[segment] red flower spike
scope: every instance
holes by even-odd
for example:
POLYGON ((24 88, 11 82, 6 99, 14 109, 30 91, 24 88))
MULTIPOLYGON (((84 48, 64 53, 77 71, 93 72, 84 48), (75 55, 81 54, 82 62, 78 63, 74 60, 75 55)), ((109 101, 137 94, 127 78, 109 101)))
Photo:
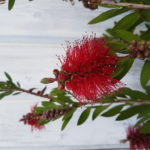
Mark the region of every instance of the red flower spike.
POLYGON ((103 38, 97 38, 93 35, 89 37, 85 37, 80 41, 75 41, 72 47, 70 43, 67 44, 67 48, 66 57, 59 59, 62 65, 61 67, 61 71, 59 72, 65 72, 64 76, 58 77, 58 82, 62 81, 63 80, 66 89, 72 91, 73 95, 82 103, 83 102, 95 102, 98 98, 102 98, 105 95, 107 95, 119 89, 119 88, 124 85, 119 81, 111 77, 111 74, 115 71, 115 67, 118 60, 118 56, 109 54, 109 49, 106 45, 106 40, 103 38))
POLYGON ((150 149, 150 134, 146 134, 140 133, 140 128, 142 127, 134 127, 136 128, 129 126, 127 130, 127 140, 129 141, 130 145, 130 150, 146 150, 150 149))
POLYGON ((35 114, 35 112, 34 108, 38 106, 36 105, 31 108, 31 112, 26 114, 27 115, 24 115, 22 119, 19 121, 23 121, 25 125, 26 124, 27 124, 31 126, 31 129, 32 131, 36 129, 40 130, 45 128, 45 126, 41 125, 39 125, 39 121, 43 118, 41 118, 42 116, 38 114, 35 114))

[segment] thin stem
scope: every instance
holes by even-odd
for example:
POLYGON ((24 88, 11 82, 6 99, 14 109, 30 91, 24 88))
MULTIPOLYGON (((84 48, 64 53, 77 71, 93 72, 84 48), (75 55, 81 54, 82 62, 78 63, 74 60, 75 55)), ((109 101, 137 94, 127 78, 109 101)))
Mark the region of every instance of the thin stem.
POLYGON ((100 4, 105 4, 110 5, 123 7, 127 7, 131 9, 150 9, 150 5, 141 4, 129 3, 127 3, 115 2, 108 0, 101 0, 100 4))
POLYGON ((34 89, 28 89, 30 90, 20 89, 22 88, 18 89, 18 91, 29 94, 40 97, 45 98, 51 100, 53 99, 47 94, 43 94, 45 93, 42 91, 33 92, 34 89))
POLYGON ((78 106, 80 107, 92 104, 98 106, 99 106, 98 104, 100 104, 100 106, 102 105, 108 105, 121 103, 128 104, 150 104, 150 100, 133 100, 123 99, 120 99, 116 100, 112 102, 102 102, 88 103, 89 102, 85 103, 81 103, 83 104, 78 106))

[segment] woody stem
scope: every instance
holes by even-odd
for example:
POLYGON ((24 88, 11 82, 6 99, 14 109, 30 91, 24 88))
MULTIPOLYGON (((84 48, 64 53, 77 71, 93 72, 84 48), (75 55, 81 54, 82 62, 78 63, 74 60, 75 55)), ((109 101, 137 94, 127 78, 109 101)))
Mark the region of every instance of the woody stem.
POLYGON ((150 5, 141 4, 129 3, 128 3, 114 2, 110 0, 101 0, 100 4, 105 4, 114 6, 127 7, 131 9, 150 9, 150 5))
POLYGON ((43 94, 42 91, 34 92, 30 89, 29 90, 21 89, 21 88, 16 91, 18 91, 29 94, 40 97, 45 98, 51 100, 51 97, 47 94, 43 94))

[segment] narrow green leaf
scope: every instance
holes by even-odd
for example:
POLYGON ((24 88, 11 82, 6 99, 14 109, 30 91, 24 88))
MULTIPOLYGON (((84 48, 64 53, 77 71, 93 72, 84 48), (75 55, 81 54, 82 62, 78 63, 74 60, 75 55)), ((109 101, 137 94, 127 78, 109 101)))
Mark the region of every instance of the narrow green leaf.
POLYGON ((110 117, 114 116, 119 113, 120 113, 120 112, 124 106, 125 105, 118 105, 114 107, 109 109, 108 111, 102 114, 102 116, 106 117, 110 117))
POLYGON ((8 80, 12 82, 12 79, 10 75, 6 72, 4 73, 8 80))
POLYGON ((48 101, 43 101, 42 104, 45 108, 50 109, 60 109, 65 108, 65 106, 59 105, 57 105, 51 101, 52 102, 48 101))
POLYGON ((136 122, 135 126, 140 126, 145 122, 148 120, 149 120, 150 116, 150 114, 148 114, 146 115, 141 118, 136 122))
POLYGON ((13 92, 11 91, 5 91, 7 92, 0 93, 0 100, 7 96, 11 95, 13 92))
POLYGON ((134 61, 134 59, 130 58, 125 58, 127 59, 123 59, 118 62, 116 67, 116 71, 114 72, 112 76, 113 76, 113 78, 120 80, 121 79, 126 75, 132 66, 132 65, 134 61))
POLYGON ((129 53, 129 51, 127 45, 124 44, 124 43, 117 41, 110 41, 112 42, 107 42, 107 43, 110 47, 110 52, 114 53, 118 52, 116 53, 121 53, 125 54, 129 53))
POLYGON ((13 7, 15 3, 15 0, 9 0, 8 4, 8 8, 10 11, 13 7))
POLYGON ((83 111, 79 118, 77 125, 80 125, 84 123, 87 119, 90 113, 91 109, 89 108, 87 108, 87 109, 83 111))
POLYGON ((93 113, 92 118, 92 120, 95 120, 100 114, 102 112, 107 108, 110 106, 100 106, 96 107, 96 108, 93 113))
POLYGON ((113 17, 121 14, 129 10, 126 8, 122 8, 120 9, 113 9, 106 11, 103 13, 102 13, 98 16, 90 21, 89 24, 95 24, 109 19, 113 17))
POLYGON ((63 123, 61 128, 62 132, 66 127, 70 121, 73 116, 74 113, 76 109, 73 110, 64 115, 63 119, 63 123))
POLYGON ((145 93, 140 91, 129 89, 131 88, 122 88, 123 91, 125 95, 129 96, 132 100, 148 100, 149 99, 149 95, 148 95, 145 93))
POLYGON ((21 94, 21 92, 17 92, 13 94, 14 96, 17 95, 21 94))
POLYGON ((17 82, 17 85, 20 89, 21 86, 19 82, 17 82))
POLYGON ((140 112, 144 113, 142 112, 145 111, 150 110, 150 105, 138 105, 140 106, 136 106, 130 107, 120 113, 116 120, 118 120, 118 121, 127 119, 137 114, 140 114, 140 112))
POLYGON ((39 121, 38 124, 40 125, 44 125, 50 122, 49 120, 43 119, 39 121))
POLYGON ((119 29, 114 29, 115 34, 122 39, 126 41, 131 42, 133 40, 140 41, 141 40, 140 37, 139 37, 135 35, 131 32, 125 30, 119 29))
POLYGON ((145 88, 150 79, 150 61, 146 60, 142 69, 140 79, 141 84, 143 88, 145 88))
POLYGON ((136 24, 136 23, 141 17, 139 13, 137 12, 133 12, 135 13, 131 13, 122 18, 119 22, 118 21, 114 27, 114 29, 117 29, 130 30, 128 29, 132 28, 133 25, 136 24))
POLYGON ((36 113, 40 114, 41 113, 45 112, 47 109, 43 107, 35 107, 34 109, 36 113))

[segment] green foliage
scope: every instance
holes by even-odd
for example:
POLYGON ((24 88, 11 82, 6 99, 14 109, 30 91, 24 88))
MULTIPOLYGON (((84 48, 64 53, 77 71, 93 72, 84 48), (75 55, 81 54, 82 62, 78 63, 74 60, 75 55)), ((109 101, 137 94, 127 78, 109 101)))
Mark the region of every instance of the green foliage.
POLYGON ((150 80, 150 61, 148 60, 146 60, 143 66, 141 73, 140 79, 142 87, 145 88, 148 83, 150 80))
POLYGON ((64 115, 63 120, 62 118, 63 123, 61 129, 62 130, 64 130, 65 129, 67 125, 70 121, 73 116, 73 115, 76 110, 77 109, 72 109, 74 110, 70 111, 64 115))
POLYGON ((105 105, 103 106, 99 106, 95 107, 95 109, 92 116, 92 120, 95 120, 100 114, 101 113, 106 109, 110 106, 109 105, 105 105))
POLYGON ((119 80, 123 78, 128 72, 132 66, 132 65, 134 61, 134 59, 130 58, 125 58, 127 59, 123 59, 119 61, 118 61, 117 65, 116 70, 113 74, 112 76, 117 79, 119 80))
POLYGON ((124 43, 121 41, 111 41, 107 42, 107 43, 110 48, 110 52, 116 54, 114 53, 128 54, 129 53, 128 46, 124 43))
POLYGON ((59 90, 56 88, 55 88, 51 91, 50 96, 53 100, 54 101, 59 102, 57 103, 63 104, 67 103, 70 104, 74 103, 74 104, 76 103, 72 101, 69 95, 68 93, 67 95, 67 92, 60 90, 59 90))
POLYGON ((146 122, 142 125, 141 130, 142 133, 147 133, 145 134, 150 133, 150 120, 146 122))
MULTIPOLYGON (((61 130, 64 130, 69 122, 70 122, 71 119, 78 106, 78 104, 71 99, 72 98, 68 96, 67 92, 59 90, 57 88, 53 89, 50 93, 51 101, 43 101, 41 106, 37 107, 34 108, 35 112, 36 113, 40 114, 44 114, 46 112, 53 110, 66 110, 66 112, 63 117, 62 120, 62 125, 61 130)), ((43 125, 49 123, 51 121, 55 121, 55 119, 53 120, 42 120, 42 123, 43 125)), ((55 118, 58 119, 60 118, 55 118)))
POLYGON ((90 113, 91 109, 92 108, 88 108, 84 110, 81 114, 78 121, 77 125, 80 125, 84 123, 87 119, 90 113))
POLYGON ((133 40, 140 41, 141 39, 137 36, 135 35, 131 32, 121 29, 112 30, 115 32, 115 36, 116 35, 123 40, 128 41, 126 42, 131 42, 133 40))
POLYGON ((122 18, 121 20, 117 22, 113 28, 114 29, 131 30, 129 29, 132 29, 137 23, 137 21, 138 23, 141 18, 142 17, 138 14, 140 13, 135 12, 133 13, 131 13, 122 18))
POLYGON ((115 8, 117 9, 112 9, 100 14, 100 15, 90 21, 89 24, 95 24, 109 19, 116 16, 121 14, 129 10, 127 8, 123 8, 119 9, 115 8))
POLYGON ((16 0, 9 0, 8 3, 8 9, 10 10, 14 7, 15 1, 16 0))
POLYGON ((145 25, 147 29, 146 31, 141 31, 141 36, 140 34, 141 39, 146 40, 150 40, 150 35, 149 37, 150 33, 150 25, 146 24, 145 25))
POLYGON ((17 95, 21 93, 19 90, 20 88, 20 84, 19 83, 15 84, 12 79, 10 75, 9 74, 5 72, 5 75, 7 79, 6 81, 0 81, 0 99, 2 99, 7 96, 12 95, 17 95))
POLYGON ((150 10, 140 10, 139 12, 142 17, 144 21, 148 21, 149 23, 150 19, 150 10))
POLYGON ((133 90, 129 88, 122 88, 122 94, 126 96, 127 99, 128 97, 128 100, 134 100, 132 101, 141 100, 141 101, 144 100, 149 100, 150 96, 150 95, 147 94, 147 93, 136 90, 133 90))
POLYGON ((112 107, 114 108, 111 108, 106 112, 101 115, 105 117, 110 117, 114 116, 119 113, 120 113, 120 112, 124 106, 124 104, 120 105, 119 105, 112 107))
POLYGON ((147 105, 142 105, 132 106, 126 109, 121 112, 120 113, 116 120, 120 121, 121 120, 125 120, 131 117, 144 112, 145 111, 150 110, 150 105, 146 104, 147 105))

